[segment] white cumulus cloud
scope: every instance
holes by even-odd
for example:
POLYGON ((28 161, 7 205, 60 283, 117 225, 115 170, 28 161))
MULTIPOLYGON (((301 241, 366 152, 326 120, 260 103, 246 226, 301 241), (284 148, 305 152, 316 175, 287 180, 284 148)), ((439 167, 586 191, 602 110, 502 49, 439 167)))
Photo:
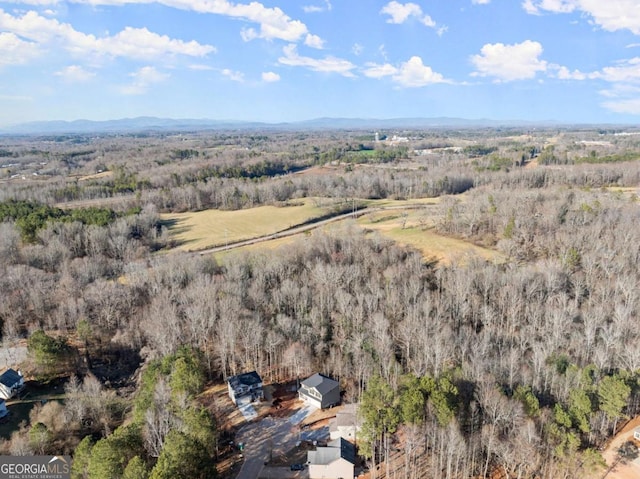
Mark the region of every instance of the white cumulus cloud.
POLYGON ((79 65, 71 65, 66 67, 59 71, 55 72, 55 75, 60 77, 64 80, 68 82, 76 83, 80 83, 88 81, 96 75, 94 72, 89 71, 85 69, 79 65))
POLYGON ((621 61, 614 66, 605 67, 600 71, 592 74, 593 77, 601 79, 613 83, 633 84, 640 83, 640 57, 634 57, 634 58, 621 61))
POLYGON ((283 48, 284 55, 279 58, 278 62, 285 65, 304 67, 314 71, 329 73, 336 73, 348 77, 354 77, 352 71, 356 66, 347 60, 329 56, 319 59, 298 55, 296 44, 289 44, 283 48))
POLYGON ((0 35, 0 68, 4 65, 13 65, 26 63, 31 59, 37 57, 40 53, 40 49, 36 43, 22 40, 16 34, 9 32, 2 32, 0 35))
POLYGON ((482 47, 480 54, 471 56, 471 61, 477 70, 471 76, 492 77, 499 81, 505 82, 509 81, 531 79, 535 77, 537 73, 546 71, 548 65, 546 61, 540 59, 543 49, 541 44, 530 39, 518 44, 506 45, 502 43, 486 44, 482 47))
POLYGON ((424 65, 423 60, 418 56, 413 56, 407 61, 402 63, 397 67, 388 63, 383 64, 367 63, 364 72, 365 76, 372 78, 376 78, 391 77, 392 81, 401 86, 415 88, 437 83, 450 83, 439 73, 435 72, 428 66, 424 65))
POLYGON ((392 76, 398 72, 398 68, 388 63, 382 64, 371 63, 367 63, 365 66, 364 75, 371 78, 380 78, 388 76, 392 76))
MULTIPOLYGON (((159 4, 170 8, 207 14, 221 15, 256 24, 258 29, 248 28, 241 31, 242 37, 247 41, 255 38, 272 39, 278 39, 290 42, 296 42, 304 38, 308 31, 307 26, 301 21, 292 19, 278 7, 267 7, 256 0, 249 3, 236 3, 226 0, 67 0, 71 3, 95 6, 121 6, 129 4, 159 4)), ((62 4, 65 0, 9 0, 10 3, 16 3, 41 6, 62 4)), ((324 9, 331 10, 330 2, 325 0, 324 9)))
POLYGON ((531 14, 540 14, 545 12, 554 13, 570 13, 576 11, 580 12, 589 17, 591 22, 608 31, 615 31, 627 29, 636 35, 640 35, 640 5, 637 0, 525 0, 522 4, 525 11, 531 14))
POLYGON ((151 85, 165 81, 169 76, 168 74, 158 71, 154 66, 145 66, 128 75, 132 78, 132 83, 121 87, 120 90, 122 94, 129 95, 141 95, 146 93, 151 85))
POLYGON ((69 0, 74 3, 97 5, 149 4, 156 3, 172 8, 200 13, 221 15, 257 24, 258 29, 247 28, 242 31, 242 37, 247 41, 257 38, 268 39, 278 39, 290 42, 296 42, 304 38, 308 31, 307 26, 301 21, 292 19, 278 7, 267 7, 256 0, 249 3, 236 3, 226 0, 69 0))
POLYGON ((485 4, 489 4, 491 0, 472 0, 472 3, 475 4, 481 4, 481 5, 485 4))
POLYGON ((324 40, 322 39, 318 36, 316 35, 308 34, 305 38, 304 44, 310 47, 318 49, 322 49, 324 46, 324 40))
POLYGON ((413 56, 406 62, 401 65, 398 72, 391 77, 397 83, 406 87, 421 87, 429 84, 446 82, 445 81, 444 77, 440 74, 433 71, 429 66, 425 66, 421 58, 417 56, 413 56))
POLYGON ((233 81, 241 83, 244 82, 244 75, 242 72, 230 70, 231 69, 223 69, 221 73, 226 77, 233 81))
POLYGON ((265 82, 270 82, 268 83, 277 82, 280 80, 280 75, 274 72, 263 72, 262 75, 262 80, 265 82))
POLYGON ((434 28, 437 26, 435 21, 428 15, 424 13, 421 7, 417 4, 411 2, 404 4, 398 2, 394 0, 388 3, 381 9, 380 13, 383 14, 388 15, 387 23, 398 24, 402 24, 412 17, 417 19, 426 26, 434 28))
POLYGON ((70 24, 62 23, 57 20, 44 17, 34 11, 30 11, 21 16, 14 16, 0 9, 0 28, 39 45, 44 49, 49 49, 57 45, 76 55, 84 57, 98 55, 139 59, 150 59, 176 55, 182 55, 196 57, 202 57, 215 51, 215 47, 201 44, 195 41, 185 41, 172 38, 152 32, 145 28, 136 28, 128 27, 112 36, 97 37, 92 34, 85 34, 74 29, 70 24))

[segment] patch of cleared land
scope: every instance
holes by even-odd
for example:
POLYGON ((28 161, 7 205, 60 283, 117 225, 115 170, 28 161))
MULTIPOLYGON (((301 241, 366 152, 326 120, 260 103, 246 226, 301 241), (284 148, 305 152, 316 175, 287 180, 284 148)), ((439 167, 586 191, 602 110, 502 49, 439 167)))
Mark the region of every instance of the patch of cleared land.
MULTIPOLYGON (((264 236, 278 232, 328 214, 335 200, 329 199, 308 198, 290 206, 266 206, 234 211, 208 210, 201 212, 163 215, 162 219, 170 226, 171 234, 179 244, 178 250, 194 251, 264 236)), ((357 220, 358 225, 367 230, 375 231, 403 245, 411 246, 422 252, 425 258, 449 262, 471 255, 494 261, 503 261, 504 257, 500 253, 462 240, 441 235, 435 232, 433 227, 438 219, 438 211, 434 208, 440 201, 439 197, 414 200, 366 200, 359 202, 371 209, 384 208, 364 215, 357 220)), ((237 254, 244 254, 251 251, 272 250, 306 239, 311 232, 306 232, 215 253, 215 258, 222 263, 237 254)), ((323 230, 332 230, 351 218, 333 224, 319 226, 323 230)), ((460 200, 465 201, 461 194, 460 200)))
MULTIPOLYGON (((389 210, 366 215, 358 220, 357 224, 364 229, 373 231, 400 244, 413 247, 421 251, 425 259, 435 259, 447 263, 465 258, 470 255, 480 257, 490 261, 504 261, 505 257, 499 252, 472 244, 466 241, 437 234, 429 221, 426 226, 422 226, 417 218, 420 213, 408 211, 407 225, 402 229, 402 216, 403 210, 389 210)), ((306 239, 310 233, 301 233, 289 237, 276 239, 217 253, 214 256, 216 260, 222 263, 231 259, 236 255, 267 250, 274 250, 306 239)), ((353 220, 345 220, 342 222, 324 226, 320 230, 327 231, 340 227, 344 222, 353 220)))
POLYGON ((434 259, 447 263, 463 259, 467 256, 476 256, 493 261, 505 261, 504 256, 493 250, 481 247, 463 240, 438 234, 433 227, 437 218, 436 213, 427 208, 418 210, 389 210, 375 213, 361 217, 358 222, 363 228, 376 231, 402 245, 412 246, 420 251, 426 259, 434 259))
POLYGON ((255 208, 231 211, 213 210, 208 210, 192 213, 162 214, 162 220, 169 224, 172 236, 179 244, 178 249, 186 251, 195 251, 272 234, 301 224, 329 213, 331 204, 328 200, 325 200, 326 207, 313 199, 305 199, 288 206, 261 206, 255 208))
POLYGON ((78 177, 78 181, 86 181, 96 179, 104 178, 108 177, 113 176, 113 172, 111 171, 103 171, 98 173, 97 173, 78 177))

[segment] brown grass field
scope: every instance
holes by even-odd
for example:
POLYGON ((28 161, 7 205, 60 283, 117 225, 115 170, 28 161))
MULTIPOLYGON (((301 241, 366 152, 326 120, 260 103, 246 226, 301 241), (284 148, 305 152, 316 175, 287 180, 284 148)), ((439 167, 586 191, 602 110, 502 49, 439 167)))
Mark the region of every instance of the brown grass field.
POLYGON ((282 231, 328 213, 332 203, 326 201, 326 206, 318 206, 316 201, 312 199, 305 199, 290 206, 262 206, 254 208, 234 211, 208 210, 197 212, 166 214, 161 215, 161 219, 170 225, 170 232, 179 245, 177 249, 185 251, 195 251, 234 242, 258 237, 282 231))
MULTIPOLYGON (((441 235, 434 231, 433 226, 437 220, 436 212, 428 210, 400 210, 393 210, 379 211, 359 218, 356 223, 363 229, 393 240, 399 244, 412 247, 422 252, 425 259, 438 261, 447 264, 457 261, 464 261, 469 257, 479 257, 489 261, 503 262, 506 258, 499 252, 478 246, 466 241, 441 235), (404 222, 403 213, 407 214, 404 230, 401 224, 404 222)), ((307 232, 273 240, 267 241, 222 252, 215 253, 214 257, 219 262, 223 263, 230 260, 236 255, 242 255, 249 252, 270 251, 304 240, 314 232, 307 232)), ((354 220, 350 219, 324 226, 320 230, 330 232, 343 228, 345 223, 354 220)))
POLYGON ((432 259, 445 263, 450 263, 456 261, 463 261, 470 256, 476 256, 491 261, 504 261, 504 256, 493 250, 479 246, 463 240, 438 234, 434 229, 438 216, 437 212, 428 207, 420 210, 391 210, 379 212, 361 217, 357 222, 365 229, 376 231, 401 245, 410 246, 420 251, 426 259, 432 259))

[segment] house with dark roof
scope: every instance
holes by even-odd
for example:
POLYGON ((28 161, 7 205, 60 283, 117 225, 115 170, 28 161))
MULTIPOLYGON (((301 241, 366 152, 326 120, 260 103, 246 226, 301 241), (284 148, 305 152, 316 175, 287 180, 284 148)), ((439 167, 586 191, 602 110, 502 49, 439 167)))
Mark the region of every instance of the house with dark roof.
POLYGON ((0 399, 10 399, 21 390, 24 386, 24 379, 21 373, 16 371, 12 369, 9 369, 0 376, 0 399))
POLYGON ((253 402, 264 398, 263 389, 263 383, 261 378, 255 370, 251 372, 229 377, 227 381, 229 395, 233 403, 239 406, 253 402))
POLYGON ((317 373, 301 382, 299 392, 299 398, 306 403, 321 409, 332 407, 340 403, 340 386, 338 382, 321 374, 317 373))
POLYGON ((315 451, 308 451, 307 455, 309 468, 309 475, 310 479, 352 479, 354 476, 354 470, 356 459, 356 453, 355 446, 346 440, 340 438, 328 443, 326 447, 317 447, 315 451))

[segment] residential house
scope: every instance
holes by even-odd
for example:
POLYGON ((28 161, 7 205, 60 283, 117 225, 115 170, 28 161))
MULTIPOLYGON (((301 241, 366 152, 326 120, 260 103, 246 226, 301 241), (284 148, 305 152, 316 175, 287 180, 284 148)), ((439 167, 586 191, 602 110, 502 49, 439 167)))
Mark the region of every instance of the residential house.
POLYGON ((340 438, 328 443, 327 447, 317 447, 315 451, 308 451, 307 455, 309 468, 309 475, 310 479, 353 479, 356 459, 356 455, 355 446, 346 440, 340 438))
POLYGON ((299 398, 306 403, 321 409, 332 407, 340 403, 340 386, 338 382, 323 375, 317 373, 302 382, 299 391, 299 398))
POLYGON ((640 441, 640 426, 634 429, 633 434, 634 439, 640 441))
POLYGON ((21 373, 16 371, 12 369, 9 369, 0 376, 0 399, 10 399, 21 390, 24 386, 24 379, 21 373))
POLYGON ((227 381, 229 395, 233 403, 239 406, 263 399, 263 383, 261 378, 255 370, 251 372, 229 377, 227 381))
POLYGON ((342 410, 337 413, 335 418, 329 421, 330 438, 333 440, 340 438, 342 438, 352 442, 356 442, 356 436, 360 429, 360 422, 357 413, 357 404, 350 404, 343 406, 342 410))

